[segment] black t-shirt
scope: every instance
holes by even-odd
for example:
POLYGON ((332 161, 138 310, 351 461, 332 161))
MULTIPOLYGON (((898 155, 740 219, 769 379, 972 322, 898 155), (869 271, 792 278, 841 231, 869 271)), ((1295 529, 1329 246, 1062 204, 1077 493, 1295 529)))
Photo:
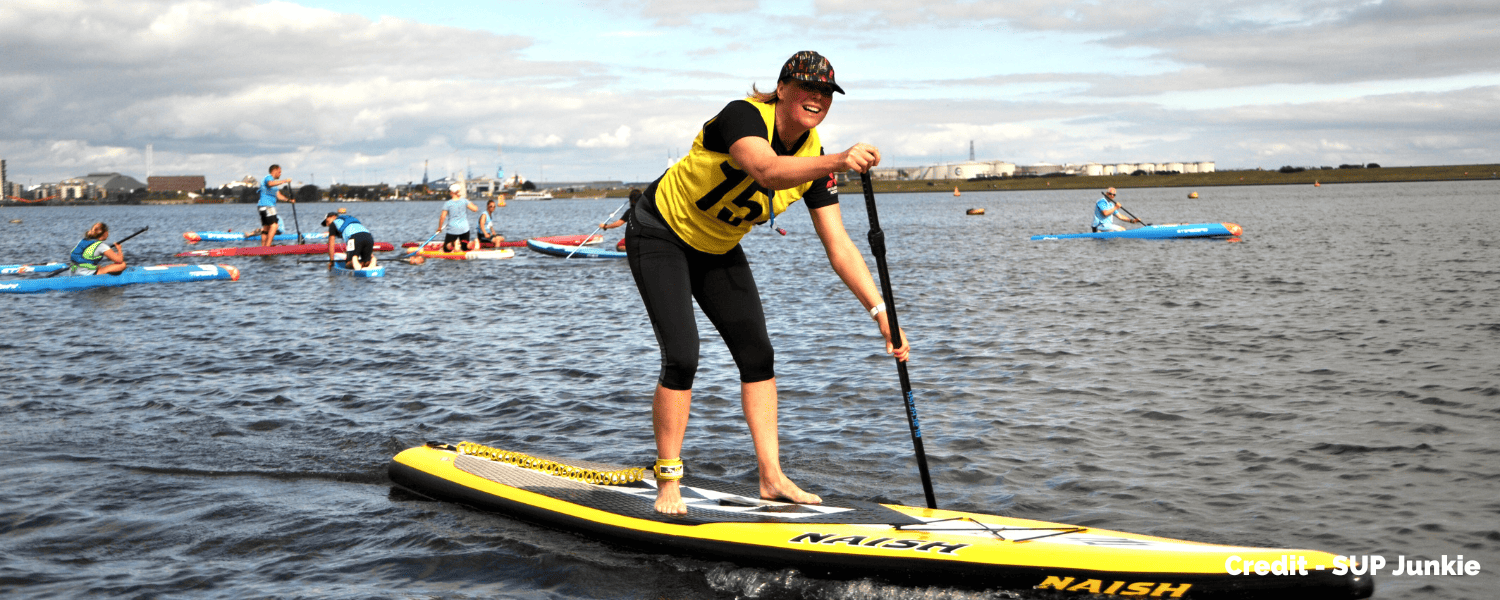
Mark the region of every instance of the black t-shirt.
MULTIPOLYGON (((710 151, 727 154, 733 143, 745 137, 757 137, 769 140, 772 148, 779 157, 793 155, 807 140, 810 134, 805 134, 789 146, 777 135, 770 138, 764 121, 755 106, 744 100, 737 100, 727 104, 716 117, 703 127, 703 146, 710 151)), ((816 180, 801 199, 811 210, 839 203, 835 192, 830 193, 830 188, 837 190, 830 176, 823 176, 816 180)))

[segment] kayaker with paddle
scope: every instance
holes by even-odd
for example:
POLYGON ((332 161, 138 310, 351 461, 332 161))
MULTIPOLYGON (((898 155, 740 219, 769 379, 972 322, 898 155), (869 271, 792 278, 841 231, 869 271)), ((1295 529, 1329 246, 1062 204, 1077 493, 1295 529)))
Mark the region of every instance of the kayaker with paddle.
MULTIPOLYGON (((1104 191, 1101 198, 1096 202, 1092 227, 1093 232, 1124 231, 1124 226, 1112 222, 1116 212, 1121 210, 1120 204, 1115 200, 1116 194, 1115 188, 1111 187, 1104 191)), ((1139 219, 1122 214, 1119 217, 1123 222, 1142 223, 1139 219)))
POLYGON ((493 227, 493 214, 497 207, 497 202, 492 199, 487 202, 485 212, 479 213, 479 224, 477 241, 480 243, 486 243, 494 245, 505 241, 505 237, 496 233, 493 227))
POLYGON ((377 266, 373 252, 374 238, 370 231, 354 216, 337 212, 329 212, 321 223, 328 228, 328 253, 330 270, 335 259, 337 245, 336 239, 345 239, 346 266, 350 269, 373 268, 377 266))
POLYGON ((291 182, 291 178, 281 179, 282 171, 280 165, 274 164, 269 167, 269 174, 262 178, 259 187, 258 211, 262 228, 261 239, 261 246, 266 247, 271 245, 277 233, 279 222, 277 216, 276 205, 279 197, 291 203, 296 203, 295 198, 280 195, 277 188, 291 182))
POLYGON ((642 191, 638 189, 632 189, 629 193, 628 199, 629 207, 620 218, 612 222, 600 224, 600 228, 606 230, 616 228, 625 225, 642 195, 642 191))
POLYGON ((780 468, 774 355, 761 300, 740 241, 753 225, 769 221, 797 200, 805 200, 831 266, 880 328, 887 352, 905 361, 909 345, 894 350, 881 296, 862 255, 844 228, 832 173, 850 170, 865 171, 879 163, 879 149, 861 142, 838 154, 824 155, 817 129, 831 107, 833 92, 843 92, 826 57, 805 50, 792 56, 782 67, 774 91, 762 92, 753 87, 751 97, 731 102, 703 126, 688 155, 645 189, 626 224, 628 262, 661 349, 661 369, 653 399, 653 421, 658 457, 654 468, 659 487, 654 509, 665 514, 687 514, 679 484, 684 471, 681 455, 699 356, 699 336, 693 312, 694 299, 725 340, 739 370, 743 409, 756 451, 761 497, 807 504, 821 503, 819 496, 801 490, 780 468))
POLYGON ((460 183, 454 183, 449 186, 450 199, 444 203, 438 226, 438 232, 443 233, 445 237, 442 248, 444 252, 461 252, 465 249, 458 249, 456 242, 462 241, 467 250, 476 250, 478 246, 478 240, 471 241, 471 234, 467 217, 466 210, 478 213, 478 208, 466 199, 466 190, 464 185, 460 183))
POLYGON ((105 242, 109 235, 109 228, 104 222, 97 222, 90 227, 85 236, 75 247, 70 255, 71 271, 77 274, 86 275, 91 274, 98 275, 117 274, 125 270, 127 266, 123 256, 123 250, 120 244, 109 245, 105 242), (99 264, 106 260, 111 264, 99 264))

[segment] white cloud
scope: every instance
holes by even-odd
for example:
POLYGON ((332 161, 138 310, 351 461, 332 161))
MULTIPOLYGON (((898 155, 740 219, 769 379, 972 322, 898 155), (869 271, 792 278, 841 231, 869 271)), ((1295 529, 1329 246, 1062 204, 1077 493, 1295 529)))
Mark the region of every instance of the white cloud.
POLYGON ((576 145, 581 148, 624 148, 628 146, 631 134, 630 126, 622 125, 612 133, 603 133, 593 138, 578 141, 576 145))

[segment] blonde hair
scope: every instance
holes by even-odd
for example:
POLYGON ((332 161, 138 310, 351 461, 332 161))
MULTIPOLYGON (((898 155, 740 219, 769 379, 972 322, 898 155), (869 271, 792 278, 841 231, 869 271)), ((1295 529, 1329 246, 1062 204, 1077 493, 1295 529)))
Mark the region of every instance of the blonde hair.
POLYGON ((750 98, 758 102, 766 104, 774 104, 780 99, 774 89, 770 92, 762 92, 752 83, 752 90, 749 94, 750 98))

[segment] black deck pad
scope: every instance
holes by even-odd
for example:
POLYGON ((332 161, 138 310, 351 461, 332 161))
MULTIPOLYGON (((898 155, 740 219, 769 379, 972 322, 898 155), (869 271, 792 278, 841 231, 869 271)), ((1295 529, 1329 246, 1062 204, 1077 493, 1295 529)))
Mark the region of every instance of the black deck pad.
MULTIPOLYGON (((681 517, 665 515, 654 511, 656 492, 654 479, 626 485, 596 485, 568 479, 474 456, 458 455, 454 462, 455 468, 494 482, 610 513, 659 522, 700 524, 715 523, 765 523, 776 522, 862 524, 921 524, 921 521, 876 503, 856 500, 823 498, 823 505, 803 505, 759 499, 759 489, 749 486, 694 477, 684 477, 682 495, 688 506, 688 515, 681 517)), ((552 458, 557 462, 608 471, 619 470, 623 467, 552 458)))

